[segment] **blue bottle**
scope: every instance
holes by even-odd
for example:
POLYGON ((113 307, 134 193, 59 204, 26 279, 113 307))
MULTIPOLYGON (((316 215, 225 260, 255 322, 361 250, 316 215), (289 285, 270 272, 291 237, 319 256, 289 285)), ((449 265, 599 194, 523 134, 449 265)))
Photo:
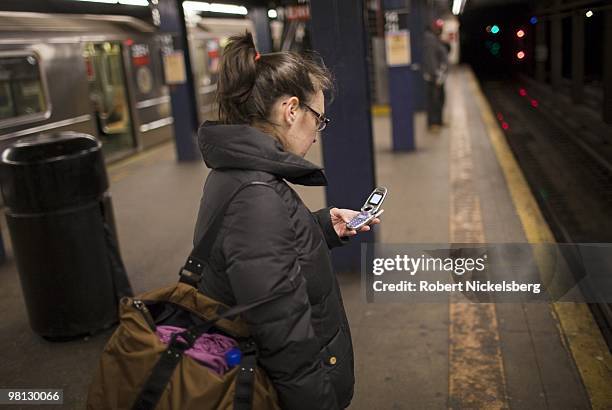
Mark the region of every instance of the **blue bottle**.
POLYGON ((226 362, 229 368, 232 368, 240 364, 242 358, 242 354, 240 349, 236 347, 234 347, 225 353, 225 356, 226 362))

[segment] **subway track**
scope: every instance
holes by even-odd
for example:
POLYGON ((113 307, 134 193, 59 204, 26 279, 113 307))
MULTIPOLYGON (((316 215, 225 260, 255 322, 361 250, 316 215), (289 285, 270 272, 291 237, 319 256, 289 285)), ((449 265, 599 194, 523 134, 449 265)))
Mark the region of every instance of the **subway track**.
MULTIPOLYGON (((518 82, 499 82, 489 81, 482 84, 483 90, 503 129, 507 140, 558 243, 612 243, 612 133, 607 130, 595 132, 567 113, 562 111, 552 98, 547 98, 518 82)), ((612 304, 598 296, 598 291, 582 284, 580 289, 591 300, 601 300, 605 303, 590 303, 589 307, 594 316, 608 346, 612 351, 612 304)), ((567 263, 579 273, 580 266, 578 253, 564 252, 567 263)))

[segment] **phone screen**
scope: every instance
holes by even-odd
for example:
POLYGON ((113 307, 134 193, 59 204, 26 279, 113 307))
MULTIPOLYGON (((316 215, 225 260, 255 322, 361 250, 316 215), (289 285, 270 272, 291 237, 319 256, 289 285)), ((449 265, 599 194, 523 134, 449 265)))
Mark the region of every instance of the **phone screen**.
POLYGON ((382 195, 377 193, 373 195, 372 196, 369 202, 369 203, 374 205, 378 205, 381 199, 382 199, 382 195))

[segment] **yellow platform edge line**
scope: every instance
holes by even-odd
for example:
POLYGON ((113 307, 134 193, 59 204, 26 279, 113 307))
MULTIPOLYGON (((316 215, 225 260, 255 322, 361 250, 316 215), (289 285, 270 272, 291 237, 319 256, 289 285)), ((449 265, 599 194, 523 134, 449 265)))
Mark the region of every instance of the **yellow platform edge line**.
POLYGON ((138 163, 165 150, 170 145, 175 143, 171 140, 162 142, 151 147, 135 153, 117 161, 112 163, 107 166, 108 172, 111 173, 116 172, 122 168, 128 166, 138 163))
POLYGON ((166 150, 169 146, 175 143, 172 141, 166 141, 141 151, 112 163, 107 166, 109 176, 111 183, 117 182, 132 174, 134 168, 145 164, 153 158, 159 155, 166 150))
MULTIPOLYGON (((495 303, 464 303, 463 298, 451 295, 449 300, 448 353, 449 368, 448 375, 448 391, 449 409, 472 409, 485 408, 489 410, 510 409, 501 346, 501 340, 495 303)), ((450 241, 454 243, 486 243, 481 206, 481 197, 475 188, 473 166, 475 159, 468 130, 467 113, 462 101, 456 100, 459 96, 455 87, 449 95, 449 102, 456 105, 452 112, 449 140, 449 183, 451 188, 449 198, 449 231, 450 241)))
MULTIPOLYGON (((612 357, 597 325, 587 305, 582 303, 556 302, 551 305, 553 314, 559 322, 562 340, 572 355, 590 399, 593 409, 612 409, 612 357)), ((556 242, 553 234, 543 216, 538 205, 514 156, 472 71, 468 70, 469 80, 498 161, 501 167, 516 210, 520 219, 527 239, 529 243, 552 243, 556 242)))
POLYGON ((371 106, 371 111, 372 115, 377 116, 386 116, 390 114, 391 110, 390 111, 390 106, 385 104, 376 104, 371 106))

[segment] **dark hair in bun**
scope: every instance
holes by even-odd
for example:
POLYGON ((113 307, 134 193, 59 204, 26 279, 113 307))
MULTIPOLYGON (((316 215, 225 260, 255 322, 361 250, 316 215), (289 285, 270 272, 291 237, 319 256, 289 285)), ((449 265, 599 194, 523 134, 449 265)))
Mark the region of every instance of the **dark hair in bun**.
POLYGON ((314 56, 302 55, 292 52, 278 52, 258 56, 253 39, 252 34, 247 32, 243 35, 231 37, 224 50, 220 66, 217 94, 220 122, 228 124, 250 124, 256 121, 268 122, 272 105, 283 95, 296 96, 302 102, 308 103, 316 92, 332 90, 332 82, 331 75, 324 65, 315 61, 314 56))

